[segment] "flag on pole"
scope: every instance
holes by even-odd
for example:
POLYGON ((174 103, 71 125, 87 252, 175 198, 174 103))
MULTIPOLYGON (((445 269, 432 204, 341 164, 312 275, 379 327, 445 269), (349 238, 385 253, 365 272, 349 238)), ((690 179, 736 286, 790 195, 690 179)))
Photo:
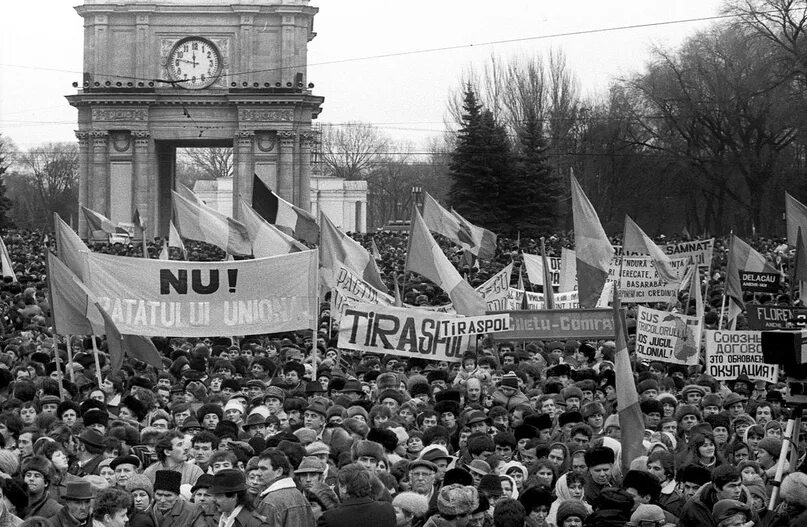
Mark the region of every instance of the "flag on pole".
POLYGON ((90 250, 81 239, 60 217, 57 212, 53 214, 57 247, 57 255, 80 280, 83 280, 86 275, 86 263, 83 254, 90 250))
POLYGON ((163 260, 170 260, 170 258, 169 247, 167 242, 168 241, 164 242, 160 253, 158 257, 158 259, 163 260))
POLYGON ((188 187, 181 183, 176 183, 176 192, 180 194, 184 198, 194 203, 201 205, 207 204, 202 200, 188 187))
POLYGON ((629 354, 626 337, 627 333, 617 287, 613 289, 613 314, 616 328, 615 379, 615 385, 617 405, 620 427, 622 431, 621 440, 621 462, 623 469, 623 474, 628 471, 633 460, 646 454, 643 443, 645 428, 629 354))
POLYGON ((182 237, 194 240, 206 242, 217 246, 227 253, 242 256, 248 256, 252 254, 252 244, 247 230, 244 224, 224 215, 205 205, 190 200, 184 197, 176 191, 172 191, 175 215, 178 230, 182 237))
POLYGON ((752 248, 749 244, 732 234, 730 240, 730 246, 727 265, 726 288, 725 294, 729 297, 728 322, 736 321, 736 317, 740 314, 745 307, 743 299, 743 294, 740 275, 742 271, 763 272, 776 273, 776 269, 768 263, 764 256, 752 248))
POLYGON ((807 206, 800 202, 790 194, 786 192, 785 196, 787 235, 788 244, 795 246, 797 242, 797 236, 798 228, 801 227, 802 231, 807 233, 807 206))
POLYGON ((83 335, 103 333, 103 321, 93 304, 89 299, 88 290, 81 284, 81 280, 71 271, 69 267, 48 249, 47 254, 48 276, 48 286, 51 292, 53 304, 52 309, 53 322, 56 333, 64 335, 83 335))
POLYGON ((546 255, 545 242, 543 236, 541 239, 541 255, 543 266, 543 281, 544 303, 545 309, 554 309, 554 292, 552 284, 551 269, 546 255))
POLYGON ((173 222, 174 221, 169 221, 169 228, 168 247, 174 247, 179 249, 183 260, 187 259, 187 252, 183 241, 177 229, 173 222))
POLYGON ((522 271, 524 267, 524 265, 522 265, 519 269, 519 271, 517 283, 517 288, 520 290, 526 290, 525 284, 522 271))
POLYGON ((625 219, 623 241, 623 255, 637 254, 642 255, 649 255, 660 279, 668 283, 678 282, 680 278, 679 274, 673 267, 670 259, 658 245, 634 222, 630 216, 626 215, 625 219))
POLYGON ((319 255, 321 272, 325 285, 332 289, 334 285, 334 273, 338 271, 340 262, 346 266, 374 287, 386 293, 388 289, 381 278, 381 274, 375 261, 367 250, 357 242, 339 230, 331 221, 326 214, 321 212, 320 216, 321 234, 320 232, 319 255))
POLYGON ((149 337, 138 335, 122 335, 107 312, 96 301, 95 306, 103 318, 112 374, 120 371, 125 355, 160 369, 164 367, 160 354, 149 337))
POLYGON ((603 228, 595 209, 586 196, 575 177, 571 175, 572 203, 579 297, 580 308, 591 308, 595 307, 607 280, 610 262, 614 254, 614 249, 603 228))
POLYGON ((382 256, 376 244, 374 237, 372 238, 371 239, 371 253, 373 257, 376 262, 381 262, 382 260, 382 256))
POLYGON ((255 174, 253 178, 253 185, 252 208, 267 221, 286 233, 306 242, 314 244, 318 242, 319 236, 319 228, 315 217, 309 212, 286 201, 276 194, 255 174))
POLYGON ((400 289, 399 287, 397 274, 393 274, 394 288, 394 307, 402 307, 403 303, 400 289))
POLYGON ((519 268, 519 274, 517 287, 523 294, 520 306, 520 310, 529 310, 529 304, 528 297, 525 285, 523 278, 522 268, 519 268))
POLYGON ((432 236, 417 208, 413 207, 409 238, 409 243, 405 266, 405 270, 415 272, 429 279, 449 295, 458 314, 470 316, 484 315, 486 310, 486 304, 483 298, 461 276, 445 255, 432 236))
POLYGON ((423 219, 430 231, 436 232, 446 237, 456 244, 469 251, 479 258, 490 259, 495 255, 496 243, 496 235, 490 231, 472 224, 454 210, 449 211, 443 207, 428 193, 424 193, 423 210, 423 219))
POLYGON ((18 282, 13 267, 7 248, 1 237, 0 240, 0 265, 2 265, 2 276, 5 278, 10 278, 12 282, 18 282))
POLYGON ((145 223, 142 219, 139 212, 139 209, 135 208, 134 214, 133 217, 132 222, 136 228, 140 230, 141 232, 145 230, 145 223))
POLYGON ((86 207, 82 206, 82 210, 88 222, 93 230, 98 231, 102 231, 108 234, 119 235, 129 235, 128 231, 117 223, 112 222, 110 219, 103 215, 86 207))
POLYGON ((252 254, 257 258, 280 255, 309 250, 306 246, 268 222, 250 207, 244 200, 240 198, 241 215, 243 222, 247 229, 252 243, 252 254))

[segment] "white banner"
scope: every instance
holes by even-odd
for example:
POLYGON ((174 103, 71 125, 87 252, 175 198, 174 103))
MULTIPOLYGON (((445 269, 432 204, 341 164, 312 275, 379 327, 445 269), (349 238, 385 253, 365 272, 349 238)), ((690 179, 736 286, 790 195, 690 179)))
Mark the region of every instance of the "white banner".
MULTIPOLYGON (((673 259, 682 259, 687 265, 691 258, 696 262, 699 267, 711 267, 715 239, 711 238, 706 240, 698 240, 658 245, 666 255, 673 259)), ((615 245, 616 257, 622 254, 622 245, 615 245)))
POLYGON ((521 290, 516 288, 510 287, 508 290, 508 310, 518 310, 522 309, 524 295, 527 294, 527 308, 531 310, 539 310, 544 309, 544 298, 543 294, 534 292, 521 290))
POLYGON ((457 318, 453 320, 441 320, 441 331, 443 335, 451 337, 475 335, 509 331, 510 327, 510 318, 509 314, 494 314, 481 316, 457 318))
POLYGON ((636 352, 637 357, 642 360, 657 361, 688 365, 697 365, 699 356, 701 327, 699 318, 674 313, 666 312, 639 306, 637 319, 636 352))
POLYGON ((468 346, 468 337, 451 337, 444 334, 443 323, 451 323, 461 318, 454 315, 448 315, 416 309, 402 308, 373 304, 360 303, 346 306, 342 315, 339 327, 338 348, 419 358, 440 361, 459 361, 468 346))
MULTIPOLYGON (((680 281, 667 283, 660 279, 650 257, 624 257, 621 270, 621 278, 619 282, 619 289, 620 297, 623 303, 633 303, 658 302, 667 303, 677 298, 680 281)), ((608 281, 616 282, 620 272, 620 257, 614 257, 610 263, 608 281)), ((687 262, 683 260, 677 259, 671 261, 673 267, 682 270, 681 275, 683 275, 683 268, 687 262)))
POLYGON ((486 302, 488 311, 503 311, 509 308, 507 301, 509 285, 510 284, 513 267, 512 262, 480 286, 475 289, 482 295, 486 302))
POLYGON ((317 322, 317 265, 316 251, 306 251, 287 255, 250 260, 214 262, 167 261, 87 253, 87 274, 85 282, 123 334, 154 336, 196 336, 265 334, 314 328, 317 322))
POLYGON ((563 292, 577 290, 576 259, 575 251, 563 247, 561 254, 561 275, 559 287, 559 291, 563 292))
POLYGON ((355 273, 344 265, 340 263, 338 268, 334 274, 334 285, 331 296, 331 316, 334 321, 338 322, 341 316, 343 305, 347 302, 361 302, 383 304, 393 304, 395 298, 385 293, 380 291, 365 281, 355 273))
POLYGON ((705 334, 706 354, 706 373, 710 375, 719 381, 735 380, 740 374, 746 374, 751 380, 763 380, 770 383, 778 382, 778 366, 769 364, 765 364, 763 360, 761 340, 761 331, 734 331, 706 330, 705 334))

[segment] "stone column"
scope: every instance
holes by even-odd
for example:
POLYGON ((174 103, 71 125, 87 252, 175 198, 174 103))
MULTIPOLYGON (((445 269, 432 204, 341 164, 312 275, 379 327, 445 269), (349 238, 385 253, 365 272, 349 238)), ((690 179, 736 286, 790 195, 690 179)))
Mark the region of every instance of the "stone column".
POLYGON ((295 192, 293 166, 293 157, 295 137, 295 131, 285 130, 278 132, 279 150, 278 193, 280 197, 296 205, 295 192))
POLYGON ((109 208, 109 174, 108 147, 109 133, 105 130, 94 130, 89 133, 92 139, 92 163, 89 173, 89 208, 106 216, 110 215, 109 208))
MULTIPOLYGON (((75 134, 79 142, 79 209, 77 214, 78 218, 78 233, 82 238, 87 236, 86 220, 80 206, 88 207, 89 171, 90 164, 89 145, 90 132, 76 129, 75 134)), ((69 222, 69 218, 62 219, 69 222)))
POLYGON ((146 223, 145 234, 149 237, 154 235, 148 233, 156 233, 156 227, 151 220, 152 204, 149 198, 149 156, 150 132, 142 130, 130 132, 134 139, 134 153, 133 160, 134 164, 133 177, 133 208, 138 210, 141 220, 146 223))
POLYGON ((311 194, 311 185, 310 181, 311 173, 311 149, 315 138, 315 134, 309 131, 300 133, 299 169, 298 188, 298 198, 296 204, 304 210, 310 212, 311 208, 310 198, 311 194))
POLYGON ((251 203, 252 197, 252 181, 254 170, 253 148, 255 135, 255 131, 240 130, 235 133, 234 155, 233 194, 233 217, 237 219, 241 218, 239 202, 239 198, 243 198, 247 203, 251 203))

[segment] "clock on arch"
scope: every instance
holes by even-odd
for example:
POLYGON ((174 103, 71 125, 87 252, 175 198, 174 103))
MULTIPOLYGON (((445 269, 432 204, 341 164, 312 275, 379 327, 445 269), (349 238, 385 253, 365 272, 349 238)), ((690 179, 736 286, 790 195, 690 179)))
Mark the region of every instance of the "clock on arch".
POLYGON ((177 86, 188 89, 204 89, 215 83, 222 71, 222 57, 217 47, 210 41, 201 37, 191 36, 179 40, 173 47, 167 57, 167 70, 172 80, 176 81, 177 86))

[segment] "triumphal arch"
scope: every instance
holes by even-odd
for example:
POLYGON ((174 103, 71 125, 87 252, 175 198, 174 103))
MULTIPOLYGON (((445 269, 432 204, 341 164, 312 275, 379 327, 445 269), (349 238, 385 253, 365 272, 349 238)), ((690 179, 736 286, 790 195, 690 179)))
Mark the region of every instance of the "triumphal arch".
MULTIPOLYGON (((305 0, 87 0, 75 9, 84 20, 84 74, 77 93, 66 98, 78 111, 78 137, 80 149, 79 203, 119 222, 130 222, 136 208, 146 223, 148 236, 166 235, 171 214, 171 190, 175 184, 176 147, 225 146, 234 148, 233 200, 242 197, 250 203, 254 173, 285 199, 310 210, 312 119, 318 117, 324 98, 313 95, 307 76, 307 44, 315 35, 313 21, 318 9, 305 0)), ((79 214, 79 234, 88 235, 83 215, 79 214)))

